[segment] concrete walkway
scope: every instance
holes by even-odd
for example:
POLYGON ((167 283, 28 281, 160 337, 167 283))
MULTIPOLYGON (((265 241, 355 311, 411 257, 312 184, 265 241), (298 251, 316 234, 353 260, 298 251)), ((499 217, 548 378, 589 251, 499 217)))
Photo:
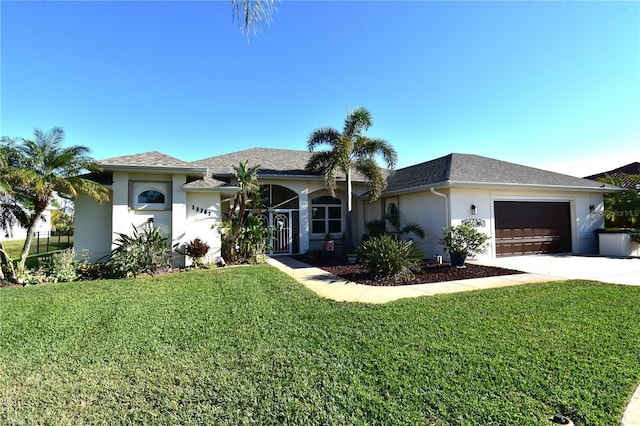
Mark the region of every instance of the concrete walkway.
MULTIPOLYGON (((370 303, 384 303, 404 298, 477 290, 532 283, 547 282, 572 278, 582 278, 629 285, 640 285, 640 259, 623 259, 561 255, 535 255, 504 258, 490 263, 495 266, 505 267, 528 272, 521 274, 437 283, 387 287, 373 287, 346 281, 319 268, 313 267, 288 257, 268 258, 267 263, 286 273, 320 296, 326 298, 338 301, 370 303)), ((639 385, 625 410, 620 426, 640 426, 640 387, 639 385)))
POLYGON ((473 279, 436 283, 408 285, 389 287, 377 287, 350 282, 329 273, 319 268, 313 267, 289 257, 267 258, 267 263, 283 271, 320 296, 337 301, 375 303, 385 303, 399 299, 406 298, 484 289, 539 282, 553 281, 561 278, 531 273, 473 279))

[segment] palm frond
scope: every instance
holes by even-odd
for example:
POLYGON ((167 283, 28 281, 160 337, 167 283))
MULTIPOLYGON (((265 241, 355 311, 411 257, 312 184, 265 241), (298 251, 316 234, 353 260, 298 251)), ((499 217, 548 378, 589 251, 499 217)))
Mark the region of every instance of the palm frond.
POLYGON ((323 173, 326 168, 330 167, 333 155, 333 151, 318 151, 313 153, 305 166, 305 170, 312 173, 323 173))
POLYGON ((361 136, 356 139, 356 143, 354 145, 354 154, 358 157, 372 157, 376 155, 380 155, 385 163, 388 169, 393 170, 397 163, 397 153, 393 147, 385 140, 378 138, 370 138, 365 136, 361 136))
POLYGON ((314 130, 309 137, 307 141, 307 147, 309 151, 313 151, 317 147, 321 145, 327 145, 332 148, 336 146, 339 142, 340 138, 340 132, 335 129, 331 127, 322 127, 314 130))
POLYGON ((277 10, 273 0, 232 0, 232 6, 234 19, 240 24, 240 30, 249 40, 251 35, 255 35, 263 26, 271 24, 273 13, 277 10))
POLYGON ((348 136, 348 137, 352 138, 358 135, 363 131, 368 129, 373 124, 371 115, 369 111, 363 107, 358 107, 348 114, 347 118, 345 120, 343 134, 348 136))
POLYGON ((386 187, 386 181, 384 173, 373 157, 366 157, 364 158, 358 158, 354 163, 354 169, 356 170, 366 178, 369 189, 369 201, 373 202, 377 200, 386 187))

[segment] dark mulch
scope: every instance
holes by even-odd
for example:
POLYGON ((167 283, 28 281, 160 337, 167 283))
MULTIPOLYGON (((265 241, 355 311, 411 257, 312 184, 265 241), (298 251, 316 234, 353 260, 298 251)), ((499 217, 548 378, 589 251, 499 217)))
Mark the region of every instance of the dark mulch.
POLYGON ((349 264, 346 259, 336 256, 326 259, 320 256, 296 255, 292 258, 322 269, 350 281, 373 286, 394 286, 401 285, 433 283, 504 275, 519 274, 524 272, 508 269, 467 263, 464 268, 451 267, 449 263, 438 264, 426 261, 422 261, 420 271, 414 273, 414 277, 410 280, 397 282, 392 279, 378 279, 369 274, 364 263, 349 264))

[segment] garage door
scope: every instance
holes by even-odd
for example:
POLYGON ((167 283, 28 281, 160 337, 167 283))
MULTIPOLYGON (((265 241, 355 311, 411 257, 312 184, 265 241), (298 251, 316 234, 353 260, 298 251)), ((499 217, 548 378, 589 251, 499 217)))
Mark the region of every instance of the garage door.
POLYGON ((571 252, 571 237, 570 206, 568 202, 536 202, 496 201, 494 205, 495 216, 496 250, 496 256, 542 253, 562 253, 571 252))

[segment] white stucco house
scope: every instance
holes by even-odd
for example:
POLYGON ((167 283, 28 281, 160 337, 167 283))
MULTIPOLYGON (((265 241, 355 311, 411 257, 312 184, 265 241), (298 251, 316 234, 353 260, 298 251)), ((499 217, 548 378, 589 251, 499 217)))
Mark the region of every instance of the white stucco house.
MULTIPOLYGON (((254 148, 188 163, 155 151, 98 161, 103 171, 89 176, 111 188, 111 200, 102 204, 81 195, 75 202, 75 251, 89 250, 93 262, 109 254, 119 233, 129 234, 134 227, 152 226, 166 229, 174 245, 185 243, 197 237, 211 245, 210 258, 220 255, 220 236, 215 228, 229 208, 229 200, 236 192, 233 166, 248 160, 250 165, 260 165, 259 180, 268 195, 269 221, 276 229, 272 255, 303 253, 309 249, 319 249, 325 234, 339 235, 345 228, 346 193, 337 190, 335 198, 325 189, 323 177, 303 170, 311 154, 306 151, 254 148)), ((597 253, 597 239, 594 230, 604 226, 602 194, 617 188, 597 182, 470 154, 450 154, 443 157, 397 170, 388 177, 388 187, 377 202, 369 203, 366 197, 368 187, 360 177, 354 177, 352 198, 354 241, 360 242, 366 221, 380 218, 383 212, 398 213, 402 221, 420 224, 426 230, 426 238, 414 240, 426 257, 446 254, 438 242, 443 227, 465 222, 477 227, 491 237, 485 258, 530 253, 566 252, 577 253, 597 253)), ((174 264, 183 266, 191 261, 175 253, 174 264)))
MULTIPOLYGON (((14 221, 5 220, 5 221, 0 228, 0 241, 23 240, 26 238, 27 230, 14 221)), ((34 230, 35 237, 45 238, 50 236, 51 232, 51 214, 55 207, 50 206, 42 213, 42 217, 34 230)))

